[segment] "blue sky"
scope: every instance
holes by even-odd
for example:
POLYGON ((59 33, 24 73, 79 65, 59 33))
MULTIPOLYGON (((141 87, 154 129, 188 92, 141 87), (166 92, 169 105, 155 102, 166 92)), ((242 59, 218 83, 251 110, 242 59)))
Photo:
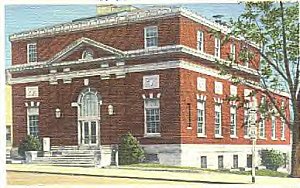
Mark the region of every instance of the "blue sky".
MULTIPOLYGON (((5 5, 5 35, 6 39, 5 44, 5 67, 11 65, 11 58, 10 43, 8 39, 9 35, 14 33, 50 25, 67 22, 78 18, 94 16, 96 12, 96 5, 5 5)), ((228 20, 231 18, 236 18, 242 13, 243 9, 243 5, 237 4, 206 3, 201 3, 197 4, 182 4, 181 6, 185 7, 207 18, 211 19, 213 15, 219 14, 224 15, 224 20, 228 20)), ((136 5, 140 7, 142 5, 136 5)))

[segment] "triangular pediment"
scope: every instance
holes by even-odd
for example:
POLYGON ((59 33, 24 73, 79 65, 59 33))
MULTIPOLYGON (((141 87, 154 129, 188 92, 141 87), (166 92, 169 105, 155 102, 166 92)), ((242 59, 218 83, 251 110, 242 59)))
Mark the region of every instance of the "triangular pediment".
POLYGON ((50 64, 56 62, 61 62, 59 61, 67 60, 82 59, 82 55, 83 51, 87 50, 91 51, 95 53, 95 55, 94 59, 100 57, 98 56, 106 57, 111 56, 115 56, 120 57, 124 55, 123 51, 93 40, 88 38, 83 37, 73 42, 55 55, 47 62, 50 64))

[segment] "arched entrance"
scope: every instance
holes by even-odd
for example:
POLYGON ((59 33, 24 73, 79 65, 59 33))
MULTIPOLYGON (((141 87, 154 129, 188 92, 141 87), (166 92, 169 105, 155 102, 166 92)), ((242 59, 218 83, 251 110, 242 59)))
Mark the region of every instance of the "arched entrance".
POLYGON ((98 94, 96 90, 89 88, 87 88, 81 92, 78 98, 78 141, 80 146, 95 146, 100 144, 99 142, 99 138, 100 116, 100 112, 101 98, 98 94))

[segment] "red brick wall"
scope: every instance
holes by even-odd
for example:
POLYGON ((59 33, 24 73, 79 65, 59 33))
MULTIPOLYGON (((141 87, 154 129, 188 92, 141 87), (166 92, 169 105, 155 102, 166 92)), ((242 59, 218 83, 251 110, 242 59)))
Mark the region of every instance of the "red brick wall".
POLYGON ((104 44, 124 51, 129 50, 141 49, 144 48, 144 27, 149 26, 158 26, 158 45, 162 46, 179 44, 179 20, 177 16, 172 18, 163 18, 155 20, 144 22, 138 22, 120 26, 97 29, 86 31, 74 32, 65 34, 63 33, 61 34, 43 38, 39 38, 28 40, 21 40, 12 42, 12 65, 23 64, 27 63, 27 58, 26 53, 27 49, 27 42, 36 42, 38 51, 38 61, 44 61, 49 59, 62 50, 67 46, 76 40, 82 37, 86 37, 104 44))
MULTIPOLYGON (((181 121, 182 143, 189 144, 249 144, 252 142, 250 140, 244 138, 244 124, 243 120, 244 114, 244 108, 239 108, 237 112, 237 133, 238 139, 234 138, 230 138, 230 104, 226 101, 226 97, 230 95, 230 87, 231 83, 220 79, 194 72, 182 69, 180 72, 180 93, 181 115, 181 121), (197 101, 196 94, 207 96, 206 103, 206 130, 207 138, 197 138, 197 101), (224 138, 215 138, 214 129, 215 115, 215 106, 214 97, 223 99, 222 108, 222 134, 224 138), (197 90, 197 77, 201 77, 206 78, 206 92, 200 91, 197 90), (223 83, 223 95, 219 95, 215 94, 214 89, 214 81, 218 81, 223 83), (192 128, 191 130, 187 129, 188 125, 189 116, 187 103, 191 103, 191 110, 192 128)), ((280 118, 277 118, 276 133, 276 138, 279 138, 276 141, 271 139, 271 122, 266 120, 266 140, 257 139, 257 144, 289 144, 289 130, 286 126, 285 134, 286 140, 281 142, 280 129, 280 118)), ((238 87, 238 95, 243 97, 246 86, 240 85, 238 87)), ((287 114, 289 118, 288 109, 287 114)), ((277 96, 278 100, 280 98, 277 96)))
MULTIPOLYGON (((159 143, 180 143, 179 104, 179 95, 178 91, 179 81, 179 70, 169 70, 127 74, 125 79, 120 79, 100 80, 99 76, 90 77, 90 87, 96 89, 102 97, 101 116, 100 125, 101 129, 100 132, 101 144, 109 144, 119 142, 120 136, 130 131, 141 140, 142 144, 159 143), (149 96, 150 92, 154 94, 161 93, 161 138, 144 138, 144 101, 141 95, 149 96), (143 90, 142 85, 143 75, 149 75, 160 74, 160 88, 152 90, 143 90), (109 117, 107 108, 110 104, 114 106, 115 115, 109 117)), ((60 79, 58 85, 51 85, 47 82, 42 82, 30 84, 21 84, 13 85, 13 104, 14 144, 16 147, 27 134, 26 111, 25 102, 40 102, 39 113, 39 129, 41 137, 50 137, 52 145, 77 145, 77 107, 71 107, 71 102, 77 102, 78 94, 86 87, 83 83, 84 78, 74 79, 71 84, 63 84, 60 79), (35 86, 39 85, 39 98, 25 99, 25 86, 35 86), (62 112, 62 118, 59 119, 55 118, 55 108, 60 108, 62 112)))

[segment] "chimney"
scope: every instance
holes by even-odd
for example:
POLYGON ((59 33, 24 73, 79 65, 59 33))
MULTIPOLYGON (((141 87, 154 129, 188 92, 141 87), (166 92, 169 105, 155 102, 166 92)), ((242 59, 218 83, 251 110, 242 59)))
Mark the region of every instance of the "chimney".
POLYGON ((115 13, 127 11, 128 12, 130 12, 139 9, 131 5, 121 5, 121 6, 110 4, 100 4, 102 5, 97 5, 96 10, 96 14, 99 16, 101 16, 115 13))

